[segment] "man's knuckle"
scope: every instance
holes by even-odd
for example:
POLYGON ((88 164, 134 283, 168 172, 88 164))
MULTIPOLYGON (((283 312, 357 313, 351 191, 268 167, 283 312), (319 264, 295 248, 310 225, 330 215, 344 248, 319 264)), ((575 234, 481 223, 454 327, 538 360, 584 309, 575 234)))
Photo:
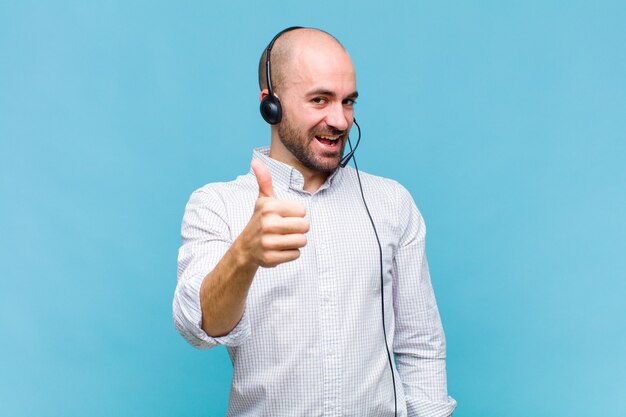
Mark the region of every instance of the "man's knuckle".
POLYGON ((271 264, 270 255, 267 253, 263 253, 261 257, 261 262, 262 266, 266 267, 270 265, 271 264))
POLYGON ((263 219, 261 222, 261 230, 264 234, 268 233, 272 233, 274 228, 272 221, 269 219, 263 219))
POLYGON ((260 241, 261 243, 261 247, 266 250, 271 248, 273 245, 273 239, 269 236, 262 236, 260 241))
POLYGON ((267 263, 272 267, 276 266, 281 263, 280 257, 279 257, 278 253, 274 252, 267 254, 267 263))
POLYGON ((274 199, 268 198, 264 198, 262 203, 261 212, 263 214, 267 214, 274 213, 276 210, 276 202, 274 199))

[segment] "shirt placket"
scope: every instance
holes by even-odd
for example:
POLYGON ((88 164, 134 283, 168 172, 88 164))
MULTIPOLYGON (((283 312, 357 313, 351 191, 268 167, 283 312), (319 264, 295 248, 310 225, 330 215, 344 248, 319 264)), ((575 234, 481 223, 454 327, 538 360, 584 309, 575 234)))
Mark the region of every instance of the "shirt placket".
POLYGON ((323 388, 323 402, 324 416, 330 417, 341 416, 341 408, 340 395, 342 391, 341 386, 341 365, 339 351, 339 335, 337 323, 340 319, 337 313, 338 302, 337 297, 337 284, 333 267, 333 250, 329 232, 332 225, 328 223, 328 216, 332 215, 332 211, 324 207, 323 192, 312 196, 309 202, 309 213, 311 220, 311 232, 313 236, 316 254, 315 258, 317 265, 320 300, 319 308, 320 326, 322 342, 323 388))

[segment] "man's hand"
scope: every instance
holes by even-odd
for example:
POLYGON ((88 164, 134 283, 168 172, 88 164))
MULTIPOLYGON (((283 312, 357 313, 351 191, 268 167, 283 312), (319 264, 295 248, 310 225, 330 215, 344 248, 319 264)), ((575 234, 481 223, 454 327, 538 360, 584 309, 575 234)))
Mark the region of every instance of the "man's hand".
POLYGON ((259 266, 271 267, 297 259, 300 255, 299 249, 306 245, 305 233, 309 230, 309 222, 304 217, 307 210, 301 203, 276 199, 273 192, 271 174, 260 160, 253 160, 252 165, 259 187, 259 194, 252 217, 242 232, 214 268, 203 280, 200 290, 200 297, 202 313, 202 329, 210 336, 216 337, 228 334, 242 318, 248 291, 259 266))
POLYGON ((243 251, 247 256, 249 261, 259 266, 271 267, 297 259, 300 255, 299 249, 305 246, 307 242, 305 234, 309 229, 309 222, 304 217, 306 213, 306 208, 298 202, 281 200, 276 199, 273 192, 271 174, 260 160, 252 160, 251 166, 256 176, 259 187, 259 196, 256 202, 254 212, 248 224, 242 233, 241 243, 243 251))

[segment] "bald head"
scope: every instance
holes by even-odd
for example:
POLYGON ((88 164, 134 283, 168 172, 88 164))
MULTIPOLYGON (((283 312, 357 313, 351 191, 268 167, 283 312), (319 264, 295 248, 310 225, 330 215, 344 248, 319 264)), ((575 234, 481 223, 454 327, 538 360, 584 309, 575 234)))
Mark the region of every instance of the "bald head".
MULTIPOLYGON (((279 92, 283 85, 287 74, 290 70, 296 55, 306 49, 314 48, 333 49, 339 49, 347 55, 347 52, 338 40, 328 33, 318 29, 308 28, 299 28, 283 33, 275 42, 271 51, 271 77, 272 87, 275 92, 279 92)), ((261 56, 258 69, 258 75, 260 90, 268 89, 266 71, 267 46, 261 56)))

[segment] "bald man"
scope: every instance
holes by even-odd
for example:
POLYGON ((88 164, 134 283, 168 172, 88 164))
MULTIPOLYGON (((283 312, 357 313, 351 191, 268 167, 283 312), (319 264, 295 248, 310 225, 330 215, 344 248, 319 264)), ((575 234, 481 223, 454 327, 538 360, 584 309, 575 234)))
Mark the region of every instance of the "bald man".
MULTIPOLYGON (((345 48, 331 35, 315 29, 299 28, 280 33, 271 50, 271 86, 282 107, 282 119, 271 127, 271 146, 254 150, 250 172, 230 182, 209 184, 192 193, 183 220, 177 284, 173 306, 175 326, 194 347, 227 346, 234 368, 228 416, 450 416, 456 404, 446 391, 445 339, 431 284, 425 253, 425 225, 409 193, 397 182, 363 173, 339 166, 354 119, 354 105, 357 95, 355 68, 345 48), (368 208, 376 229, 369 222, 368 208), (361 185, 368 207, 363 204, 361 185)), ((260 100, 270 94, 265 71, 268 52, 265 48, 259 66, 260 100)))

